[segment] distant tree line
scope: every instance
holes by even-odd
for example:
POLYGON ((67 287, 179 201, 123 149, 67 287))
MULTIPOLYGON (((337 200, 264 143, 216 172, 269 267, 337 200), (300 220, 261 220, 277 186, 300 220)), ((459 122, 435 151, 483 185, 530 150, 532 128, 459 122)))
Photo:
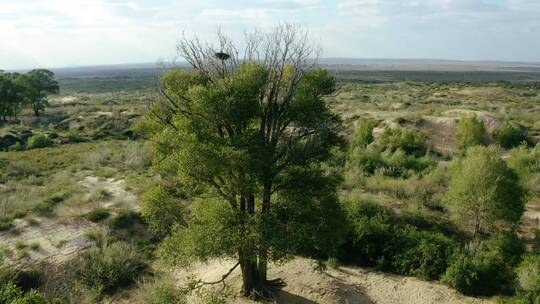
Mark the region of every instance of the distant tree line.
POLYGON ((57 81, 55 80, 53 72, 45 69, 36 69, 25 73, 7 73, 0 70, 0 116, 3 121, 7 121, 8 118, 16 118, 22 109, 27 107, 32 109, 37 118, 48 104, 47 95, 51 94, 55 94, 59 92, 59 86, 57 81))

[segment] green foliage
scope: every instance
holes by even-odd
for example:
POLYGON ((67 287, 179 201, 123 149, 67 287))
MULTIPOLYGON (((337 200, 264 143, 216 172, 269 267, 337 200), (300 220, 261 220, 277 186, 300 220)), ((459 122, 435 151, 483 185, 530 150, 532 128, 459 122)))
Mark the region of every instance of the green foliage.
POLYGON ((23 295, 22 289, 10 281, 0 284, 0 303, 4 303, 8 304, 12 303, 16 300, 21 298, 23 295))
POLYGON ((495 236, 482 243, 469 254, 457 254, 454 258, 443 277, 442 281, 462 292, 469 295, 481 295, 508 294, 513 291, 515 277, 513 268, 520 259, 525 250, 523 242, 515 235, 511 234, 504 234, 495 236))
POLYGON ((32 149, 49 147, 53 145, 53 143, 49 138, 47 135, 42 134, 38 134, 33 136, 28 139, 27 146, 28 149, 32 149))
POLYGON ((160 279, 151 283, 147 288, 142 297, 146 303, 151 304, 183 304, 187 303, 186 298, 186 293, 184 290, 180 290, 173 284, 172 279, 160 279))
POLYGON ((91 221, 94 222, 98 222, 102 221, 106 219, 110 216, 110 213, 108 209, 104 208, 96 208, 86 215, 86 218, 91 221))
POLYGON ((144 195, 143 200, 143 206, 141 211, 141 215, 148 225, 150 231, 155 234, 160 236, 164 236, 170 233, 172 228, 177 224, 181 224, 185 226, 185 219, 187 211, 186 207, 182 201, 175 197, 162 185, 156 185, 148 190, 144 195))
POLYGON ((461 149, 465 151, 470 147, 480 145, 485 145, 486 141, 486 131, 484 123, 476 115, 467 116, 461 117, 457 125, 457 134, 458 144, 461 149))
POLYGON ((471 225, 475 237, 480 233, 489 233, 497 230, 499 221, 511 225, 518 223, 524 211, 525 193, 519 182, 518 176, 506 164, 501 158, 499 150, 494 147, 473 147, 467 150, 466 158, 457 161, 452 173, 447 194, 447 200, 456 218, 464 220, 466 225, 471 225))
POLYGON ((140 222, 141 217, 138 213, 131 211, 122 211, 112 218, 110 224, 111 228, 118 229, 128 229, 132 227, 137 223, 140 222))
MULTIPOLYGON (((160 254, 168 260, 179 265, 215 257, 237 257, 242 264, 242 269, 259 273, 252 280, 266 278, 266 261, 279 260, 296 253, 331 252, 331 247, 340 241, 341 237, 332 237, 332 225, 342 223, 336 192, 336 178, 322 168, 332 155, 333 148, 344 143, 339 135, 341 120, 332 112, 325 97, 335 91, 335 78, 326 70, 303 70, 286 62, 277 66, 266 66, 257 62, 245 62, 230 72, 220 73, 196 67, 195 71, 190 72, 179 70, 171 71, 162 78, 165 98, 152 109, 158 125, 146 124, 156 157, 154 163, 161 172, 172 173, 191 195, 198 198, 192 207, 192 213, 185 229, 178 227, 162 244, 160 254)), ((244 293, 250 296, 253 282, 246 281, 244 293)), ((150 202, 165 192, 158 190, 147 197, 150 202)), ((175 204, 172 199, 160 203, 175 204)), ((167 219, 166 228, 174 220, 167 219)))
POLYGON ((119 287, 131 284, 142 272, 145 266, 141 256, 135 246, 124 242, 116 242, 109 244, 105 244, 101 247, 95 246, 83 252, 80 257, 78 272, 78 277, 81 283, 87 288, 99 294, 108 293, 113 291, 119 287))
MULTIPOLYGON (((388 176, 409 176, 416 172, 422 172, 430 168, 436 166, 434 160, 425 155, 427 151, 427 138, 422 134, 409 129, 395 128, 386 128, 382 135, 374 142, 367 144, 366 140, 373 140, 369 138, 358 138, 353 141, 348 158, 348 166, 349 170, 356 170, 360 169, 365 175, 372 175, 376 173, 382 174, 388 176)), ((373 121, 362 122, 357 132, 357 136, 361 137, 365 137, 373 130, 373 121)))
POLYGON ((441 232, 437 226, 423 218, 407 216, 402 218, 394 215, 390 209, 368 202, 348 202, 346 206, 347 218, 350 228, 348 243, 344 249, 345 259, 368 266, 376 266, 381 269, 407 275, 412 275, 431 280, 436 279, 445 271, 450 258, 457 247, 457 243, 451 238, 441 232))
MULTIPOLYGON (((188 229, 175 229, 171 235, 165 238, 160 247, 159 252, 160 256, 173 264, 181 266, 186 266, 197 260, 205 261, 214 257, 227 256, 231 257, 236 254, 236 250, 235 246, 254 241, 247 236, 243 237, 242 232, 237 228, 242 224, 236 212, 230 208, 219 199, 210 200, 212 199, 200 200, 193 202, 190 221, 188 223, 188 229)), ((254 226, 255 223, 248 223, 254 226)))
POLYGON ((408 155, 413 155, 417 157, 421 156, 426 154, 427 148, 427 140, 426 136, 419 132, 404 128, 390 128, 386 127, 381 135, 377 141, 378 145, 384 147, 383 149, 393 151, 400 150, 404 151, 408 155))
POLYGON ((28 292, 23 296, 11 302, 11 304, 47 304, 48 302, 44 295, 35 290, 32 290, 28 292))
POLYGON ((22 108, 23 104, 22 88, 17 81, 18 73, 5 73, 0 70, 0 118, 5 121, 9 117, 16 117, 22 108))
POLYGON ((519 290, 522 294, 522 297, 528 299, 532 304, 540 303, 540 255, 536 254, 537 255, 530 255, 525 258, 517 268, 517 277, 519 285, 519 290))
POLYGON ((43 111, 48 104, 47 95, 50 94, 55 94, 59 92, 59 87, 58 83, 54 78, 54 73, 48 70, 42 69, 35 69, 23 74, 19 75, 17 80, 21 85, 24 88, 23 95, 26 101, 30 104, 35 116, 39 116, 41 111, 43 111))
POLYGON ((352 142, 352 147, 358 147, 365 148, 374 141, 373 132, 374 127, 375 129, 376 123, 374 120, 366 119, 362 119, 359 123, 356 130, 354 138, 352 142))
POLYGON ((348 239, 352 242, 351 246, 353 250, 345 250, 345 254, 353 254, 354 249, 354 256, 348 257, 364 265, 374 265, 385 261, 378 261, 384 257, 385 247, 391 242, 392 236, 392 227, 393 219, 392 212, 389 208, 382 207, 375 203, 367 202, 347 202, 345 206, 347 217, 347 221, 350 226, 350 230, 348 239))
POLYGON ((516 147, 523 143, 528 141, 528 134, 527 130, 524 126, 505 120, 498 130, 494 134, 497 142, 501 147, 506 148, 511 148, 516 147))
POLYGON ((399 248, 394 254, 392 261, 392 265, 397 272, 403 274, 416 276, 428 280, 436 280, 446 271, 449 261, 457 246, 455 241, 440 232, 421 231, 414 227, 410 226, 406 226, 401 229, 394 231, 393 240, 395 248, 399 248))
POLYGON ((540 143, 536 147, 529 149, 525 144, 511 150, 507 160, 508 166, 518 173, 522 186, 529 191, 540 191, 540 143))

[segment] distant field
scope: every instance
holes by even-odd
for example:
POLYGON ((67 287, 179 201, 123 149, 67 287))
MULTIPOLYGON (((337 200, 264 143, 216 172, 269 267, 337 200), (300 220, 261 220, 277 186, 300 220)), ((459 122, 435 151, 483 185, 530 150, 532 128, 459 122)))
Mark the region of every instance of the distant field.
MULTIPOLYGON (((502 68, 498 71, 494 68, 483 70, 477 70, 477 67, 471 67, 471 71, 466 71, 463 66, 456 70, 445 70, 445 66, 423 66, 421 70, 416 66, 395 66, 391 69, 386 66, 346 65, 325 65, 324 67, 332 71, 341 82, 377 83, 410 81, 433 82, 455 82, 476 83, 497 82, 534 84, 540 86, 540 69, 532 68, 528 70, 521 69, 506 70, 502 68), (434 70, 426 70, 430 68, 434 70)), ((149 90, 156 89, 158 77, 163 70, 156 65, 130 65, 128 66, 117 66, 82 68, 56 69, 55 72, 59 80, 62 91, 69 93, 79 92, 86 93, 98 93, 120 91, 149 90)))

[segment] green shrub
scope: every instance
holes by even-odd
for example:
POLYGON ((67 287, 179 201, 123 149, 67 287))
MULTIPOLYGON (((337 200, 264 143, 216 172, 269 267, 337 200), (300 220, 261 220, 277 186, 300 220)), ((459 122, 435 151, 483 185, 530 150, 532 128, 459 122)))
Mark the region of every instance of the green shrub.
POLYGON ((106 219, 110 216, 110 213, 108 209, 104 208, 96 208, 86 215, 86 218, 91 221, 94 222, 98 222, 102 221, 106 219))
POLYGON ((136 246, 123 242, 116 242, 111 244, 107 244, 102 247, 95 246, 82 253, 77 273, 80 281, 84 286, 98 294, 108 293, 119 287, 131 284, 141 273, 144 268, 144 264, 141 256, 138 252, 136 246))
POLYGON ((462 255, 457 255, 450 264, 445 273, 441 279, 443 282, 463 293, 468 295, 475 294, 479 291, 478 289, 481 283, 481 266, 477 262, 472 259, 462 255))
POLYGON ((2 282, 0 285, 0 303, 5 303, 9 304, 23 296, 23 293, 21 289, 12 282, 8 281, 9 282, 2 282))
POLYGON ((478 117, 474 115, 462 117, 459 121, 457 125, 457 134, 458 144, 460 148, 464 151, 468 148, 473 146, 482 145, 486 145, 486 131, 485 126, 482 120, 478 119, 478 117))
POLYGON ((530 300, 530 303, 540 303, 540 255, 536 254, 537 255, 530 255, 525 258, 517 268, 517 277, 519 285, 519 290, 523 293, 523 297, 524 297, 530 300))
POLYGON ((382 150, 389 150, 393 152, 399 149, 404 151, 406 154, 411 155, 418 157, 426 154, 427 150, 427 140, 426 136, 421 133, 417 131, 412 130, 403 128, 389 128, 387 127, 378 139, 376 144, 380 146, 382 150))
POLYGON ((496 140, 499 145, 504 148, 511 148, 516 147, 523 143, 528 141, 527 129, 521 125, 513 123, 507 120, 505 120, 498 130, 494 134, 496 140))
POLYGON ((43 134, 39 134, 33 136, 28 139, 27 145, 28 149, 42 148, 49 147, 53 145, 53 143, 49 138, 49 137, 43 134))
POLYGON ((16 143, 10 146, 9 146, 8 150, 11 151, 21 151, 25 150, 25 146, 20 142, 18 140, 16 143))
POLYGON ((396 272, 407 275, 412 275, 429 280, 433 280, 437 279, 445 272, 451 257, 457 247, 456 242, 439 232, 421 231, 411 226, 396 230, 394 237, 393 246, 395 251, 392 258, 392 265, 396 272))
POLYGON ((360 121, 355 133, 355 135, 352 143, 352 147, 359 147, 363 149, 365 148, 374 141, 373 130, 376 125, 376 121, 369 119, 365 119, 360 121))
POLYGON ((47 304, 48 302, 44 295, 35 290, 30 290, 32 291, 27 292, 24 296, 11 302, 11 304, 47 304))
POLYGON ((449 229, 443 225, 432 220, 423 218, 419 215, 414 216, 398 217, 389 209, 373 203, 359 201, 361 202, 348 202, 345 206, 349 231, 348 242, 343 250, 343 258, 351 262, 367 266, 375 266, 382 270, 417 276, 426 279, 437 279, 446 269, 450 258, 458 246, 457 242, 443 233, 449 229))
POLYGON ((384 256, 386 248, 392 237, 392 224, 393 220, 392 211, 375 203, 359 201, 360 202, 350 202, 346 203, 345 207, 347 219, 349 226, 348 248, 344 249, 345 258, 353 262, 371 266, 385 263, 384 256))
POLYGON ((53 194, 46 198, 40 203, 34 207, 34 210, 38 212, 43 214, 47 213, 51 213, 56 205, 65 200, 65 199, 68 195, 69 194, 63 192, 59 192, 53 194))
POLYGON ((141 222, 141 218, 139 214, 135 212, 131 211, 127 212, 121 212, 111 219, 110 226, 115 229, 128 229, 138 222, 141 222))
POLYGON ((151 283, 146 283, 145 289, 143 295, 141 297, 144 301, 144 303, 153 304, 183 304, 187 303, 186 298, 186 290, 180 290, 174 286, 174 284, 169 280, 160 279, 155 281, 151 283))
POLYGON ((524 245, 516 235, 508 234, 506 235, 497 235, 483 242, 478 246, 474 246, 473 252, 467 255, 463 254, 455 256, 452 262, 443 276, 442 281, 465 294, 472 295, 490 296, 496 294, 508 294, 513 292, 515 276, 513 268, 524 252, 524 245))
POLYGON ((6 231, 10 229, 13 225, 13 218, 9 218, 4 217, 0 218, 0 231, 6 231))

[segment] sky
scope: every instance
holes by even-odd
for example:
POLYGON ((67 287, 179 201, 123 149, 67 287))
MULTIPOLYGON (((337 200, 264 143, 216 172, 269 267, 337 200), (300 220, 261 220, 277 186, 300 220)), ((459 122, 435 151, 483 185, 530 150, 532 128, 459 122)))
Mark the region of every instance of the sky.
POLYGON ((281 23, 296 23, 308 28, 313 38, 321 43, 323 50, 322 57, 389 58, 425 58, 471 60, 540 61, 540 0, 227 0, 18 0, 0 0, 0 69, 77 66, 148 62, 172 59, 175 55, 175 46, 182 33, 195 34, 206 40, 212 40, 218 27, 235 39, 241 38, 244 32, 255 29, 267 30, 281 23))

